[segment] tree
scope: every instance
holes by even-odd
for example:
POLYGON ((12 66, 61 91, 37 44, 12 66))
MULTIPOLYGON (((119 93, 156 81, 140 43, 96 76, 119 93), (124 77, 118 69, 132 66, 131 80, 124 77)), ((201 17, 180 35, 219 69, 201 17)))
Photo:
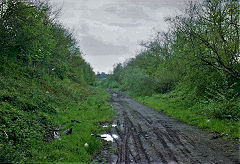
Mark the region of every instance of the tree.
POLYGON ((219 71, 223 71, 224 72, 239 80, 240 78, 240 68, 239 37, 240 28, 239 19, 239 5, 238 1, 233 1, 216 0, 212 1, 206 1, 202 4, 198 4, 190 3, 189 8, 187 8, 185 12, 186 16, 178 16, 170 21, 174 24, 175 32, 180 33, 184 35, 186 41, 190 44, 194 54, 196 58, 197 57, 201 60, 203 64, 207 65, 219 71))
POLYGON ((45 60, 50 56, 53 51, 55 45, 52 37, 50 33, 51 29, 51 25, 47 22, 47 15, 46 11, 41 9, 40 7, 28 5, 24 1, 16 0, 5 0, 0 5, 1 12, 0 23, 0 30, 1 28, 0 37, 0 50, 3 56, 13 57, 28 63, 39 62, 45 60))

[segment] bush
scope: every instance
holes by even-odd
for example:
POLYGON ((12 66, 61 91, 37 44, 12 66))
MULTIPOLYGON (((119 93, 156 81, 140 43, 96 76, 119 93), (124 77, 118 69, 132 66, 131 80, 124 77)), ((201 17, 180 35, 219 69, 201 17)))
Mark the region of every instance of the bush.
POLYGON ((141 96, 139 95, 146 96, 150 96, 154 93, 157 86, 156 82, 151 78, 140 70, 140 69, 132 67, 130 67, 125 70, 124 69, 124 73, 122 76, 122 82, 123 84, 121 88, 129 91, 133 94, 137 96, 141 96))
POLYGON ((209 112, 208 115, 211 117, 222 120, 226 119, 228 120, 239 121, 240 115, 240 107, 236 102, 226 101, 224 102, 212 102, 212 103, 207 105, 207 108, 209 112))

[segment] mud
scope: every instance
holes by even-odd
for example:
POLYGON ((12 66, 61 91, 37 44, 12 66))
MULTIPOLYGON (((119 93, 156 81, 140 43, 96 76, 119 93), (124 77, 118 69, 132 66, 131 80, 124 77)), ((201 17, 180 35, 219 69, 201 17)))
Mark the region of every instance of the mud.
POLYGON ((169 163, 173 164, 178 163, 190 164, 205 163, 214 163, 225 164, 240 163, 239 156, 239 141, 219 138, 214 138, 214 134, 180 122, 163 114, 145 106, 131 99, 127 94, 111 90, 107 91, 112 94, 111 104, 116 111, 116 120, 113 121, 117 126, 113 127, 109 133, 116 134, 120 137, 112 143, 112 149, 117 151, 108 151, 109 148, 105 148, 102 158, 106 158, 104 162, 111 163, 169 163))

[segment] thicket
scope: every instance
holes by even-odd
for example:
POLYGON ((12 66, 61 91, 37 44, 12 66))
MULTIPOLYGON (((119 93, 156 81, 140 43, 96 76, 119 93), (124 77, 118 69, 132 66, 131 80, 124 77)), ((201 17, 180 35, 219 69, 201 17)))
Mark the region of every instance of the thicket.
POLYGON ((240 25, 239 18, 240 14, 239 7, 239 1, 229 0, 231 1, 217 0, 212 1, 194 2, 189 2, 182 15, 178 15, 174 17, 166 18, 166 20, 169 24, 168 32, 158 32, 152 40, 142 43, 145 49, 134 58, 122 64, 118 64, 114 69, 113 73, 107 77, 109 82, 103 81, 103 84, 113 84, 122 90, 127 91, 136 96, 150 96, 154 94, 164 94, 169 95, 169 99, 176 98, 176 101, 183 103, 185 107, 194 110, 200 110, 211 118, 239 121, 240 115, 240 62, 239 41, 240 25))
POLYGON ((83 83, 91 83, 95 80, 95 76, 89 64, 85 62, 81 56, 81 52, 77 44, 77 40, 73 36, 73 34, 57 21, 57 11, 53 11, 47 2, 37 1, 15 0, 2 0, 0 6, 0 35, 1 71, 7 68, 6 64, 21 64, 28 67, 33 70, 37 70, 37 75, 40 72, 63 79, 68 77, 74 80, 79 79, 83 83))
POLYGON ((82 58, 82 54, 72 33, 57 21, 57 15, 58 11, 53 10, 47 1, 9 0, 1 0, 0 3, 0 162, 23 162, 34 157, 31 150, 34 145, 37 147, 39 141, 42 141, 43 136, 50 127, 53 126, 53 117, 60 111, 68 110, 73 106, 81 105, 87 98, 91 91, 88 90, 88 85, 94 85, 96 77, 89 64, 82 58))

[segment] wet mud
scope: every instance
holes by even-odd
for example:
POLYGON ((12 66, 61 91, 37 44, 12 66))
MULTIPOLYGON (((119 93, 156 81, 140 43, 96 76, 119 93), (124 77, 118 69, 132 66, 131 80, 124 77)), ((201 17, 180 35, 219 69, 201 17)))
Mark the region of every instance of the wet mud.
POLYGON ((102 158, 104 158, 106 163, 159 163, 166 164, 170 163, 173 164, 182 163, 186 164, 209 163, 213 164, 217 163, 222 164, 222 163, 231 164, 240 163, 239 156, 239 142, 235 140, 218 138, 214 138, 212 133, 211 133, 183 123, 145 106, 131 99, 127 94, 111 90, 107 90, 112 96, 110 102, 116 112, 116 119, 113 124, 118 125, 110 129, 110 134, 117 134, 119 137, 111 145, 107 144, 112 148, 105 147, 102 158), (109 151, 109 149, 116 150, 114 151, 109 151))

